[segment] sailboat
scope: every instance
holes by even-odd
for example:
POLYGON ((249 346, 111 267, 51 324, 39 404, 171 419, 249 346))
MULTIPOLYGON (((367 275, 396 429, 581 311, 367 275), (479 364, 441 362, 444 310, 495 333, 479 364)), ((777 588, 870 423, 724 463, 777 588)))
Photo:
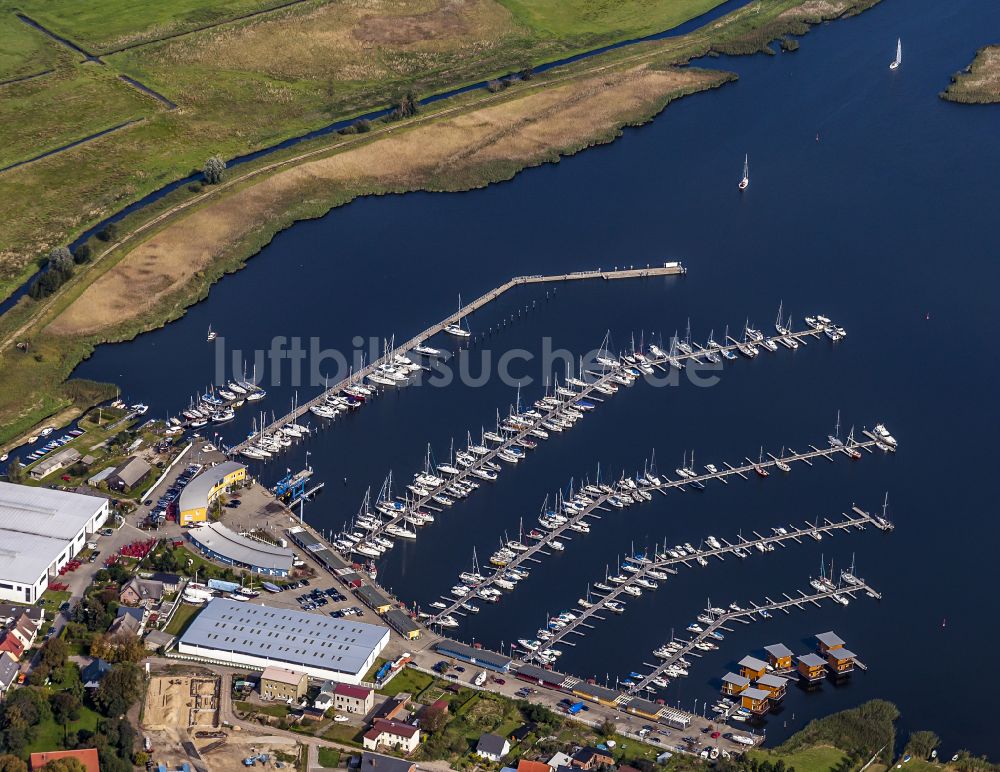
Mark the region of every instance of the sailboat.
POLYGON ((748 164, 748 155, 746 155, 745 160, 743 174, 742 178, 738 186, 741 191, 746 189, 749 185, 748 164))
POLYGON ((901 39, 897 38, 897 46, 895 59, 890 63, 889 68, 891 70, 895 70, 899 68, 901 64, 901 60, 902 56, 901 51, 901 39))
MULTIPOLYGON (((466 338, 471 336, 471 331, 462 326, 462 321, 464 317, 460 317, 456 321, 445 326, 444 331, 454 336, 466 338)), ((461 302, 461 298, 459 295, 459 312, 461 312, 462 305, 461 302)))
POLYGON ((207 336, 207 341, 209 342, 214 341, 217 337, 217 333, 212 329, 211 325, 209 325, 207 336))

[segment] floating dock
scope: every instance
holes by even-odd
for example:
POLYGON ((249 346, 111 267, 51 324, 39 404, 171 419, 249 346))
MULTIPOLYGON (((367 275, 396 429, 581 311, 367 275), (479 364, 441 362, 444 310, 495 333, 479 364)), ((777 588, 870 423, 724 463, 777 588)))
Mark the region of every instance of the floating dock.
MULTIPOLYGON (((561 525, 549 531, 546 537, 522 552, 492 575, 480 582, 469 586, 469 593, 461 598, 444 597, 447 606, 430 618, 429 624, 444 624, 451 627, 449 620, 454 621, 453 614, 460 613, 462 604, 483 597, 482 590, 488 588, 495 589, 503 573, 528 561, 539 562, 539 556, 551 554, 546 548, 554 540, 566 539, 573 526, 589 518, 599 518, 598 512, 609 512, 609 501, 623 492, 620 486, 600 495, 587 495, 589 503, 561 525)), ((702 553, 706 558, 710 555, 719 559, 724 555, 748 546, 778 544, 788 540, 799 540, 835 530, 859 527, 874 520, 871 515, 855 508, 855 518, 842 522, 825 521, 823 525, 807 523, 805 528, 795 528, 786 535, 759 536, 757 540, 743 540, 735 544, 726 542, 722 549, 702 553)), ((773 459, 765 462, 751 463, 746 466, 734 466, 727 464, 716 472, 673 480, 668 479, 659 486, 650 485, 642 489, 651 495, 658 491, 665 495, 669 489, 682 489, 693 482, 719 480, 724 483, 727 477, 736 476, 746 479, 760 467, 773 467, 778 461, 773 459)), ((811 446, 812 450, 783 457, 782 462, 788 464, 799 460, 811 466, 811 460, 821 456, 832 460, 849 446, 821 450, 811 446)), ((670 558, 652 563, 636 576, 641 577, 651 568, 663 567, 670 571, 677 562, 689 564, 697 559, 695 555, 684 558, 670 558)), ((855 446, 869 449, 876 444, 874 440, 867 440, 855 446)))
POLYGON ((826 518, 821 522, 772 529, 773 534, 765 536, 754 532, 755 539, 747 539, 741 535, 735 542, 719 539, 720 547, 697 550, 695 554, 687 554, 674 557, 660 552, 655 559, 625 558, 633 570, 621 575, 627 576, 625 581, 614 583, 611 591, 590 590, 592 606, 573 609, 574 618, 558 629, 552 631, 552 637, 542 642, 536 651, 527 652, 523 657, 526 662, 538 658, 538 651, 553 648, 561 643, 575 645, 567 636, 585 636, 584 629, 591 629, 594 621, 604 621, 608 602, 625 603, 631 595, 627 588, 645 589, 641 580, 653 582, 662 581, 650 576, 650 571, 675 575, 679 566, 693 567, 700 557, 704 561, 715 559, 722 561, 727 557, 745 558, 755 550, 765 554, 779 546, 786 547, 789 542, 802 543, 804 539, 815 540, 838 531, 845 532, 864 530, 869 525, 884 531, 893 530, 893 524, 884 517, 871 514, 854 505, 849 514, 845 513, 838 521, 826 518))
POLYGON ((810 604, 819 607, 822 600, 832 599, 836 596, 855 599, 857 594, 863 592, 870 597, 881 600, 881 595, 864 580, 856 579, 854 584, 818 591, 808 594, 800 590, 797 596, 791 596, 784 592, 781 600, 766 599, 766 603, 752 604, 750 608, 739 610, 732 610, 720 615, 693 638, 686 640, 674 640, 682 646, 665 659, 628 689, 632 694, 650 689, 654 678, 660 678, 670 667, 675 667, 678 661, 688 655, 697 656, 697 645, 713 638, 713 633, 719 630, 731 630, 724 625, 731 622, 747 623, 765 618, 772 611, 782 611, 788 614, 791 607, 801 609, 810 604))

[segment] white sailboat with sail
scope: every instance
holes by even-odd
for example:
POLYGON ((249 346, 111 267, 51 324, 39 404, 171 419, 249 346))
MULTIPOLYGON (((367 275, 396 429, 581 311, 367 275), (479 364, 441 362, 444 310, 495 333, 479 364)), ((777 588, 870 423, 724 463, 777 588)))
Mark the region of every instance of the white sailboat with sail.
POLYGON ((891 70, 895 70, 899 68, 901 64, 902 55, 901 50, 901 40, 899 37, 897 40, 897 46, 895 59, 890 63, 889 68, 891 70))
MULTIPOLYGON (((449 324, 444 327, 444 331, 457 337, 467 338, 471 336, 471 332, 466 326, 461 325, 465 317, 459 317, 456 321, 449 324)), ((462 305, 461 300, 461 296, 459 296, 459 312, 461 312, 462 305)))
POLYGON ((748 160, 748 153, 745 158, 743 174, 742 178, 738 186, 741 191, 746 189, 749 185, 748 160))

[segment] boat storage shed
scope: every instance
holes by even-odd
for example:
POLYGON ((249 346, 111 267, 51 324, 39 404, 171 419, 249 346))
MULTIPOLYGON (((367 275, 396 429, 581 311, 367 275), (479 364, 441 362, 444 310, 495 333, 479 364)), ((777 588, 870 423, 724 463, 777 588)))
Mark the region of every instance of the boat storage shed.
POLYGON ((0 482, 0 599, 34 604, 48 586, 49 577, 55 575, 84 548, 88 537, 105 525, 109 512, 108 498, 0 482))
POLYGON ((192 622, 177 644, 180 653, 230 665, 245 665, 262 670, 271 665, 304 672, 315 678, 358 685, 389 641, 390 633, 386 627, 283 608, 277 608, 214 597, 192 622))
POLYGON ((292 568, 294 553, 289 549, 245 537, 231 530, 220 523, 206 523, 188 531, 187 536, 191 543, 201 552, 211 558, 234 566, 246 568, 260 574, 283 577, 288 575, 292 568))

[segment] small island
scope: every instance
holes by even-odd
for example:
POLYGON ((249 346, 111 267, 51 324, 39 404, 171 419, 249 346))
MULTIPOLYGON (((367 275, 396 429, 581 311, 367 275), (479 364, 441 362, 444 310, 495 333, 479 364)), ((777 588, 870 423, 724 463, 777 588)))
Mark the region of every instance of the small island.
POLYGON ((941 93, 941 97, 950 101, 971 104, 987 104, 1000 102, 1000 45, 988 45, 979 49, 973 61, 965 70, 952 76, 952 82, 946 90, 941 93))

